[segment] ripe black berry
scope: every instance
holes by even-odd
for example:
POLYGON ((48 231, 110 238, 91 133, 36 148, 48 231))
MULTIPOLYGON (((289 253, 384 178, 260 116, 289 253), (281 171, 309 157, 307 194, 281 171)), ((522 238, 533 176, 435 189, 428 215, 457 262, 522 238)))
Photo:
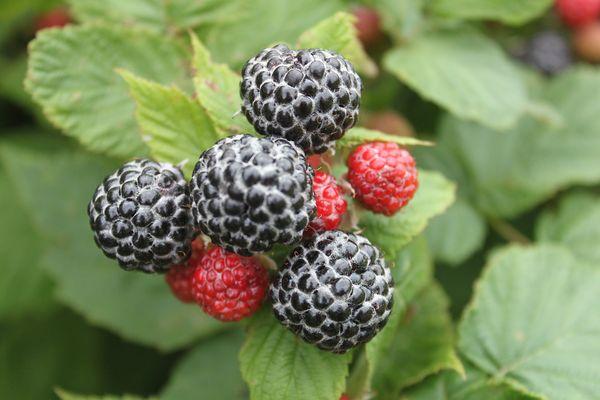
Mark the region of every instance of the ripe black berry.
POLYGON ((393 279, 378 249, 365 238, 359 235, 337 231, 326 231, 302 242, 290 255, 271 284, 269 293, 275 315, 282 324, 306 341, 322 349, 338 353, 343 353, 354 347, 371 340, 386 323, 390 314, 393 303, 393 279))
POLYGON ((145 272, 164 272, 173 264, 182 262, 189 257, 191 240, 194 236, 191 215, 191 203, 186 182, 181 171, 172 165, 148 160, 136 160, 127 163, 114 173, 105 178, 104 182, 97 188, 88 207, 88 213, 96 244, 109 258, 116 259, 121 267, 126 270, 139 270, 145 272))
POLYGON ((357 122, 362 84, 352 65, 341 56, 328 50, 314 49, 294 51, 282 44, 262 51, 246 63, 243 69, 240 93, 243 101, 242 110, 251 124, 263 135, 280 136, 295 142, 308 153, 322 153, 331 146, 331 142, 338 139, 357 122))
POLYGON ((569 67, 573 61, 570 46, 564 37, 556 32, 548 31, 544 31, 534 35, 526 45, 521 56, 523 61, 543 73, 550 75, 556 74, 569 67))
POLYGON ((307 165, 304 152, 293 143, 285 139, 272 137, 258 138, 248 135, 238 135, 221 140, 201 155, 195 167, 191 184, 193 216, 197 227, 215 243, 229 251, 245 256, 270 250, 276 242, 289 245, 299 241, 306 227, 315 214, 316 206, 312 190, 313 169, 307 165))

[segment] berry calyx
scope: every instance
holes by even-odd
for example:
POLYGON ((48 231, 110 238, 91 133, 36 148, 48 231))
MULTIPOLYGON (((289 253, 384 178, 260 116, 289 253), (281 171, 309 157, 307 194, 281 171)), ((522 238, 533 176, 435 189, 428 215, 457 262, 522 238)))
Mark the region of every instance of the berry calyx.
POLYGON ((315 197, 317 209, 317 215, 313 221, 311 221, 307 229, 308 234, 316 232, 337 229, 347 208, 347 204, 341 188, 337 183, 334 177, 322 171, 317 171, 313 180, 313 189, 315 197))
POLYGON ((181 301, 185 303, 195 303, 195 298, 192 290, 193 286, 192 280, 195 269, 193 265, 198 262, 202 255, 204 250, 204 243, 200 237, 192 242, 192 252, 189 260, 184 263, 172 266, 164 277, 173 294, 181 301))
POLYGON ((267 270, 254 258, 240 256, 234 253, 228 252, 219 246, 214 246, 205 251, 199 259, 190 260, 190 264, 194 269, 192 281, 192 291, 195 300, 207 314, 221 321, 227 322, 240 320, 251 315, 258 310, 266 294, 269 282, 267 270))
POLYGON ((406 205, 413 197, 418 187, 418 175, 415 161, 409 152, 399 147, 396 143, 378 142, 372 142, 360 145, 352 153, 347 161, 348 169, 347 178, 355 193, 355 197, 368 209, 376 213, 392 215, 406 205))
POLYGON ((555 7, 557 12, 565 24, 573 28, 580 27, 596 20, 600 14, 600 0, 556 0, 555 7))

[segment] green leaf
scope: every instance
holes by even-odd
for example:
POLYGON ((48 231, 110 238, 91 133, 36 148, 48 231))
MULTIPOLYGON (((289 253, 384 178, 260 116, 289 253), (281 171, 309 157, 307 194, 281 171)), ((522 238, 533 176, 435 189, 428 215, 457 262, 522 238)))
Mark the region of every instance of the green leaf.
POLYGON ((360 127, 356 127, 351 129, 340 139, 336 142, 336 146, 341 148, 346 147, 353 147, 366 142, 378 141, 393 142, 403 146, 415 145, 428 146, 432 146, 433 142, 425 141, 416 138, 404 136, 392 135, 381 132, 360 127))
POLYGON ((350 354, 338 355, 324 351, 299 339, 277 321, 269 307, 265 307, 251 322, 246 341, 243 346, 240 355, 240 366, 243 378, 250 388, 250 400, 273 400, 277 399, 296 400, 325 400, 338 399, 344 390, 346 376, 348 372, 348 365, 351 359, 350 354))
POLYGON ((600 272, 583 264, 579 264, 569 251, 561 247, 541 245, 527 248, 512 246, 498 252, 493 256, 476 287, 473 299, 463 316, 459 329, 459 347, 462 353, 479 369, 490 375, 494 381, 505 383, 519 390, 546 398, 561 399, 592 399, 600 392, 600 314, 594 311, 600 291, 600 272))
POLYGON ((104 355, 102 349, 103 337, 72 314, 62 311, 43 316, 29 317, 1 325, 0 356, 0 399, 52 399, 54 385, 67 385, 75 390, 100 390, 104 382, 102 364, 104 355))
POLYGON ((107 0, 100 2, 93 0, 67 0, 71 5, 71 10, 77 20, 89 24, 101 23, 118 24, 125 26, 137 26, 149 30, 162 33, 175 33, 211 22, 220 22, 231 19, 231 13, 235 14, 236 10, 241 4, 241 0, 204 0, 200 1, 178 0, 163 1, 159 0, 107 0))
MULTIPOLYGON (((55 305, 52 299, 53 286, 50 280, 40 267, 40 260, 42 256, 44 242, 35 229, 26 210, 17 197, 16 189, 6 173, 4 167, 0 165, 0 187, 2 191, 0 198, 0 219, 2 223, 2 230, 0 230, 0 258, 2 262, 0 268, 0 320, 26 315, 39 314, 45 314, 54 309, 55 305)), ((0 141, 1 146, 4 141, 0 141)))
POLYGON ((600 71, 589 68, 575 68, 561 75, 539 90, 543 99, 554 106, 562 115, 565 122, 562 127, 553 127, 530 117, 524 117, 515 128, 505 132, 498 132, 454 118, 447 118, 441 125, 436 150, 442 150, 459 165, 463 175, 469 178, 460 181, 473 205, 486 214, 502 217, 513 217, 552 196, 556 191, 575 184, 595 184, 600 182, 600 119, 596 118, 600 111, 600 103, 594 101, 600 89, 600 71))
POLYGON ((302 32, 313 25, 343 8, 344 4, 339 0, 304 0, 300 2, 291 2, 287 0, 256 0, 240 2, 231 13, 231 18, 225 21, 214 21, 200 27, 195 31, 217 61, 229 63, 237 67, 264 48, 275 43, 293 43, 302 32))
POLYGON ((194 52, 192 63, 194 70, 194 81, 197 99, 207 111, 214 124, 221 129, 230 133, 249 133, 254 132, 254 128, 247 121, 245 117, 241 112, 241 99, 239 95, 240 76, 232 71, 227 65, 213 62, 209 52, 196 36, 192 34, 191 39, 194 52))
POLYGON ((136 102, 136 117, 144 138, 145 143, 149 146, 152 157, 157 160, 174 164, 185 162, 184 172, 189 177, 199 155, 205 150, 214 144, 221 137, 215 130, 204 109, 181 90, 175 87, 167 87, 138 77, 122 69, 120 73, 129 86, 132 95, 136 102))
POLYGON ((227 334, 203 341, 187 354, 175 369, 167 385, 160 395, 161 400, 197 400, 200 392, 202 398, 213 400, 240 400, 245 398, 246 387, 239 372, 237 356, 242 343, 243 336, 238 332, 227 334))
POLYGON ((35 223, 48 242, 42 265, 56 282, 58 299, 83 315, 91 322, 111 330, 128 339, 167 351, 177 349, 201 337, 222 329, 223 325, 203 314, 197 306, 183 304, 174 297, 162 277, 122 271, 114 261, 106 258, 94 244, 86 212, 86 206, 95 188, 116 166, 114 162, 105 158, 80 151, 58 139, 38 139, 19 142, 0 147, 0 155, 5 161, 9 174, 35 223), (43 206, 38 202, 43 198, 43 206))
POLYGON ((433 0, 428 3, 428 10, 433 13, 444 17, 469 20, 473 19, 496 20, 513 25, 520 25, 525 23, 542 15, 552 4, 553 0, 530 0, 526 1, 518 0, 433 0))
POLYGON ((364 211, 361 217, 359 226, 364 230, 363 234, 369 238, 372 242, 382 249, 387 258, 395 258, 398 251, 408 243, 414 237, 424 230, 429 219, 444 212, 452 203, 455 198, 455 185, 436 172, 419 170, 419 187, 414 197, 407 206, 391 217, 364 211))
POLYGON ((443 214, 433 219, 426 229, 425 233, 435 258, 451 265, 459 265, 479 249, 483 246, 486 234, 486 225, 485 221, 479 213, 465 200, 459 196, 454 204, 443 214))
POLYGON ((165 84, 185 83, 185 69, 183 48, 162 36, 136 30, 98 26, 71 26, 63 29, 43 30, 30 45, 30 57, 25 85, 51 122, 94 152, 101 152, 120 157, 142 156, 148 151, 138 133, 134 117, 134 104, 127 91, 127 85, 115 72, 115 68, 124 68, 143 77, 165 84))
MULTIPOLYGON (((57 389, 56 392, 60 400, 144 400, 143 398, 136 396, 129 395, 119 396, 114 396, 110 395, 106 396, 94 396, 80 395, 67 392, 61 389, 57 389)), ((148 398, 145 400, 158 400, 153 398, 148 398)))
POLYGON ((418 33, 424 23, 424 16, 423 14, 424 0, 376 0, 373 5, 379 13, 384 29, 389 32, 396 42, 401 43, 411 39, 418 33))
POLYGON ((320 22, 316 25, 300 35, 297 44, 297 48, 321 48, 335 51, 343 56, 351 62, 359 72, 363 73, 367 76, 372 77, 377 75, 378 71, 377 65, 367 55, 358 39, 355 24, 356 17, 345 12, 339 12, 334 15, 320 22))
POLYGON ((600 197, 583 193, 574 193, 562 199, 559 206, 556 210, 547 210, 538 220, 536 227, 536 237, 538 241, 562 244, 571 250, 576 257, 593 265, 600 266, 600 210, 600 197))
POLYGON ((400 398, 403 400, 509 400, 529 400, 535 398, 512 389, 506 385, 491 381, 485 374, 465 363, 466 380, 454 371, 446 371, 430 377, 423 382, 411 388, 400 398))
POLYGON ((475 121, 494 128, 505 129, 514 125, 526 105, 526 92, 520 76, 516 69, 508 60, 496 43, 473 30, 453 30, 429 33, 416 38, 410 42, 389 52, 385 57, 383 63, 385 68, 426 99, 430 100, 461 118, 475 121))
MULTIPOLYGON (((385 344, 379 347, 378 363, 373 375, 373 390, 380 394, 377 399, 397 399, 401 389, 418 382, 430 375, 442 370, 450 369, 464 375, 463 367, 454 349, 454 335, 451 319, 448 313, 448 299, 439 285, 431 284, 420 293, 408 307, 407 313, 393 325, 383 331, 385 344)), ((367 346, 367 358, 371 355, 371 347, 367 346)))

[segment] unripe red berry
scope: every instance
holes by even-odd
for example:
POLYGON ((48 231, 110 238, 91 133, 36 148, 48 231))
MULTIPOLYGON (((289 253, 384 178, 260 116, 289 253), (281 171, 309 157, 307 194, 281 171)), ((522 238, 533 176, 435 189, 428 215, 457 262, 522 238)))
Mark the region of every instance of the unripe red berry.
POLYGON ((406 205, 413 197, 418 187, 417 171, 415 162, 409 152, 401 148, 396 143, 373 142, 360 145, 352 153, 347 161, 348 169, 347 178, 355 192, 355 197, 368 209, 376 213, 392 215, 406 205))
POLYGON ((258 310, 266 294, 269 281, 267 270, 254 258, 248 257, 243 257, 217 246, 213 246, 204 252, 200 259, 190 261, 194 269, 192 290, 196 301, 206 313, 221 321, 237 321, 251 315, 258 310))
POLYGON ((555 0, 555 7, 558 14, 565 24, 573 28, 580 27, 596 20, 600 14, 600 0, 555 0))
POLYGON ((347 206, 341 187, 339 187, 334 177, 322 171, 316 171, 313 181, 313 187, 317 208, 317 215, 314 220, 310 222, 306 232, 309 234, 326 230, 333 230, 338 227, 346 210, 347 206))

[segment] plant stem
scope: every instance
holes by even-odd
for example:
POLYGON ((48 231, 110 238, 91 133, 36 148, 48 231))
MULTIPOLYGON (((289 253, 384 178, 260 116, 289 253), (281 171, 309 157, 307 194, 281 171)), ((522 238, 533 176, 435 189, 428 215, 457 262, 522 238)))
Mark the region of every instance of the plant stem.
POLYGON ((519 231, 513 226, 509 223, 501 219, 490 217, 488 221, 493 229, 495 231, 504 239, 509 242, 514 242, 527 245, 531 244, 531 240, 519 231))
POLYGON ((365 349, 363 348, 357 357, 347 381, 346 394, 353 400, 359 400, 363 398, 368 387, 369 372, 368 369, 369 367, 365 349))

